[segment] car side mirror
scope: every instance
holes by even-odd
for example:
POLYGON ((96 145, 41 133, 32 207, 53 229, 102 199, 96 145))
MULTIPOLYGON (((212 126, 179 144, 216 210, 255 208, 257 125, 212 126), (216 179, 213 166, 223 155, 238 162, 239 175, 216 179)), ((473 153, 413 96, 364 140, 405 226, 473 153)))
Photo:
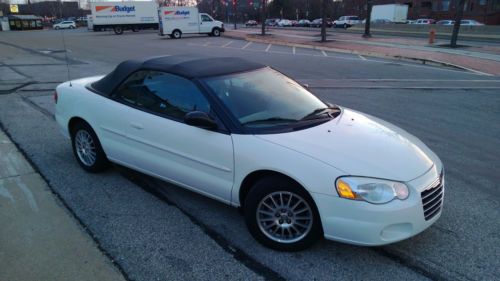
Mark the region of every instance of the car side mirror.
POLYGON ((206 129, 212 130, 217 128, 217 124, 207 113, 199 111, 191 111, 193 112, 188 112, 184 117, 184 122, 189 125, 201 128, 206 129))
POLYGON ((307 89, 310 87, 309 84, 305 83, 303 83, 302 86, 307 89))

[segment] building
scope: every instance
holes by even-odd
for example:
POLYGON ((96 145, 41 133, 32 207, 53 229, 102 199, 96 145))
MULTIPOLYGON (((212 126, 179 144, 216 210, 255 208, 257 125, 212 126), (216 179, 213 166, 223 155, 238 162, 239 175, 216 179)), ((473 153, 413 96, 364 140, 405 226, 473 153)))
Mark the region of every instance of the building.
MULTIPOLYGON (((405 4, 409 6, 408 15, 408 19, 431 18, 436 20, 449 19, 455 19, 456 10, 459 0, 373 0, 373 5, 386 4, 405 4)), ((465 4, 463 16, 464 19, 473 19, 486 24, 493 25, 500 25, 500 0, 465 0, 465 4)), ((340 4, 340 9, 343 14, 348 14, 357 15, 362 18, 366 18, 366 0, 343 0, 340 4)))
POLYGON ((42 20, 42 19, 43 18, 32 15, 7 15, 9 16, 5 17, 7 22, 8 22, 8 28, 10 29, 4 29, 7 30, 30 30, 43 29, 42 20))

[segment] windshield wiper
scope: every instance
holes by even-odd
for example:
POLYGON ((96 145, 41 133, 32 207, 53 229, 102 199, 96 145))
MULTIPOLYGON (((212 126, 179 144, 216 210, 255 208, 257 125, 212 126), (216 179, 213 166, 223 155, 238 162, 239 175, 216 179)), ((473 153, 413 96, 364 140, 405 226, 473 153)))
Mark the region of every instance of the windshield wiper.
POLYGON ((253 120, 246 122, 242 123, 242 125, 246 125, 257 124, 265 123, 284 122, 298 122, 298 120, 294 119, 290 119, 279 117, 269 117, 271 118, 253 120))
POLYGON ((300 120, 307 120, 323 118, 325 118, 321 116, 325 113, 327 113, 328 114, 324 116, 330 118, 336 117, 332 115, 331 112, 327 112, 328 109, 328 111, 335 110, 339 110, 339 108, 335 106, 329 106, 331 107, 318 108, 316 109, 312 112, 308 114, 300 120))

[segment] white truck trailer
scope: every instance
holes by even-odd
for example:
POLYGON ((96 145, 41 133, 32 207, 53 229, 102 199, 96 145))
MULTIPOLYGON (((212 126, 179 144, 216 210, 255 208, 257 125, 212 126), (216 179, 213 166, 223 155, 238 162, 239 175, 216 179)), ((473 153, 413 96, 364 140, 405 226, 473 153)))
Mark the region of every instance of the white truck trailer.
POLYGON ((379 19, 387 19, 395 23, 405 23, 407 19, 408 11, 408 5, 402 4, 387 4, 385 5, 375 5, 372 7, 371 20, 373 21, 379 19))
POLYGON ((108 28, 114 30, 115 34, 122 34, 124 30, 128 30, 137 31, 143 29, 158 29, 158 7, 156 1, 124 1, 122 2, 90 2, 91 7, 93 26, 93 31, 100 31, 108 28))
POLYGON ((172 6, 170 7, 163 7, 158 10, 159 26, 159 35, 162 36, 167 35, 175 39, 179 39, 184 34, 207 34, 211 36, 220 36, 225 30, 222 22, 214 20, 210 15, 201 12, 200 14, 197 7, 191 7, 179 6, 181 7, 172 6))

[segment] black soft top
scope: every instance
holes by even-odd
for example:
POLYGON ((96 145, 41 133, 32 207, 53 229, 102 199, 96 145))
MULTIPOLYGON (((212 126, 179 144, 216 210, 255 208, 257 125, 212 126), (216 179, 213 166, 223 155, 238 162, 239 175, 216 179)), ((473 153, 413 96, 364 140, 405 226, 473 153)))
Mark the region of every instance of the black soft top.
POLYGON ((139 70, 150 70, 161 71, 181 76, 189 79, 206 77, 211 76, 219 76, 234 73, 253 70, 265 67, 264 65, 248 61, 240 58, 230 57, 223 57, 213 58, 194 55, 178 55, 176 56, 166 56, 147 58, 140 60, 128 60, 121 63, 110 73, 101 79, 93 83, 91 87, 102 94, 108 95, 131 74, 139 70))

